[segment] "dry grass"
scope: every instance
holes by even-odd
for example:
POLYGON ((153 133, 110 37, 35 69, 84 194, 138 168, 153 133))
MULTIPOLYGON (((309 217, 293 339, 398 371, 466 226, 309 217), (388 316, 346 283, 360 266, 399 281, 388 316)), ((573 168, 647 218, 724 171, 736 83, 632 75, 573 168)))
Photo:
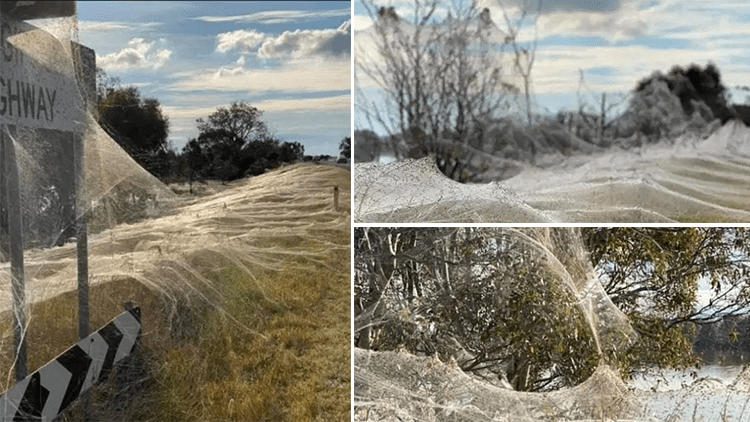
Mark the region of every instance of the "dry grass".
MULTIPOLYGON (((280 271, 248 267, 257 282, 245 271, 229 266, 218 273, 206 275, 220 292, 200 292, 220 304, 222 311, 197 295, 181 297, 175 302, 147 288, 135 280, 127 279, 93 286, 91 292, 92 331, 122 312, 125 300, 142 307, 143 332, 140 350, 146 374, 141 393, 124 410, 112 411, 114 381, 96 388, 92 395, 89 411, 93 420, 206 421, 350 421, 350 304, 349 251, 341 249, 327 254, 323 263, 315 263, 300 257, 290 257, 286 268, 280 271)), ((77 293, 70 292, 31 306, 27 339, 29 346, 29 367, 34 371, 77 341, 77 293)), ((0 370, 7 375, 2 381, 4 390, 13 384, 12 361, 12 332, 8 315, 3 315, 0 330, 4 334, 0 348, 0 370)), ((81 419, 80 402, 68 412, 67 420, 81 419)), ((267 240, 269 246, 284 247, 287 241, 267 240)), ((331 239, 344 233, 322 233, 331 239)), ((335 239, 340 243, 348 243, 348 239, 335 239)))

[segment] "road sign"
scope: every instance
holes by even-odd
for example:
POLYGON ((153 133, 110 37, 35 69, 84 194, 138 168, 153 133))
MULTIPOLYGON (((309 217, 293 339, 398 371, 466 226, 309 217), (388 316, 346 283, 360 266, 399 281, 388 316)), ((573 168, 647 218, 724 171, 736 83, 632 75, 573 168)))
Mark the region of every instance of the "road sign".
POLYGON ((28 420, 33 421, 51 421, 93 385, 106 380, 114 366, 131 353, 141 332, 141 320, 140 307, 130 309, 114 319, 98 331, 83 339, 52 361, 15 385, 0 398, 0 421, 28 420))
POLYGON ((0 4, 0 14, 11 17, 18 20, 24 20, 48 18, 75 16, 76 10, 74 1, 3 1, 0 4))
POLYGON ((68 48, 59 40, 47 32, 25 22, 9 18, 0 13, 0 124, 8 124, 36 128, 54 129, 79 132, 83 131, 84 106, 76 77, 75 67, 68 48))

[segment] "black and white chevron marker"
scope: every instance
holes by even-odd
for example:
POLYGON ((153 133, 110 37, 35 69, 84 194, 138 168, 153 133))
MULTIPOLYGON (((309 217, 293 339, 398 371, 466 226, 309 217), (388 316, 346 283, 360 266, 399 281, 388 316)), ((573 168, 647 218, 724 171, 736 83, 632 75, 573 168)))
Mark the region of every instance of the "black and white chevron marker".
POLYGON ((97 383, 107 379, 114 365, 131 353, 141 330, 141 318, 140 309, 136 307, 129 310, 120 315, 96 332, 83 339, 52 361, 15 385, 0 398, 0 421, 51 421, 73 402, 81 393, 97 383))

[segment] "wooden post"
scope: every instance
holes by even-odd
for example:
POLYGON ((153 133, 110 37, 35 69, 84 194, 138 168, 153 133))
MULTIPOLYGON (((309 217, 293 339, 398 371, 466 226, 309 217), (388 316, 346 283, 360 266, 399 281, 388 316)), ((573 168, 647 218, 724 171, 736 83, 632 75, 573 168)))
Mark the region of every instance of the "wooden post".
POLYGON ((19 173, 16 160, 15 147, 8 131, 8 127, 4 125, 0 133, 2 140, 3 158, 3 168, 5 179, 6 208, 7 216, 11 273, 14 337, 14 346, 16 354, 15 372, 17 381, 23 380, 28 374, 26 343, 24 333, 26 327, 25 298, 23 225, 21 207, 19 173))
POLYGON ((604 128, 606 116, 606 111, 605 107, 606 101, 606 93, 602 93, 601 108, 601 113, 600 115, 598 136, 599 146, 602 146, 603 144, 604 128))
POLYGON ((338 207, 339 199, 338 201, 339 195, 339 193, 338 186, 335 186, 334 189, 334 210, 337 211, 338 211, 338 207))
POLYGON ((79 340, 88 336, 90 331, 89 324, 90 319, 89 304, 89 286, 88 263, 87 238, 87 223, 86 219, 87 215, 85 210, 79 218, 77 224, 77 259, 78 281, 79 331, 79 340))

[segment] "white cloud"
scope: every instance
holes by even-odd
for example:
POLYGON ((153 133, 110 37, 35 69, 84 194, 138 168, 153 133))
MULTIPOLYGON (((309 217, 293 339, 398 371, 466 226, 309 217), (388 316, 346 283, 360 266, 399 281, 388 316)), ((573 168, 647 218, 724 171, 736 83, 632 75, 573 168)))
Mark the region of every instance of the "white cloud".
POLYGON ((301 60, 293 60, 286 63, 280 68, 266 69, 246 69, 240 66, 229 68, 213 69, 181 75, 179 81, 169 88, 179 91, 192 91, 199 90, 245 92, 257 93, 264 92, 312 92, 349 90, 351 86, 350 60, 346 58, 312 58, 301 60))
POLYGON ((649 76, 654 70, 668 71, 674 64, 688 64, 692 62, 704 64, 711 60, 720 62, 727 58, 721 53, 710 51, 692 51, 681 49, 654 49, 638 45, 613 47, 559 46, 545 48, 537 53, 537 60, 533 73, 535 93, 568 93, 575 92, 579 78, 579 68, 583 70, 600 67, 612 68, 617 73, 606 77, 606 81, 601 81, 597 84, 588 84, 589 88, 596 91, 628 91, 633 89, 638 79, 649 76))
POLYGON ((265 59, 276 58, 302 58, 316 56, 334 55, 348 49, 350 41, 351 20, 346 20, 336 29, 286 31, 275 37, 252 30, 238 30, 217 35, 217 51, 226 52, 236 49, 241 49, 244 54, 260 46, 257 52, 258 57, 265 59))
POLYGON ((160 22, 135 23, 129 22, 115 22, 93 21, 78 21, 78 30, 84 32, 104 32, 128 30, 149 29, 160 25, 160 22))
POLYGON ((229 16, 202 16, 193 19, 211 23, 234 22, 247 22, 267 24, 281 24, 339 17, 346 17, 351 15, 351 8, 316 11, 282 10, 257 12, 252 14, 229 16))
POLYGON ((277 37, 268 37, 262 44, 258 52, 259 58, 278 58, 285 57, 302 58, 317 55, 323 55, 335 53, 335 49, 334 42, 350 38, 348 32, 351 22, 347 22, 338 29, 310 30, 304 30, 286 31, 277 37))
POLYGON ((625 40, 648 34, 648 25, 638 15, 629 12, 607 13, 593 13, 575 12, 573 13, 558 13, 547 15, 542 15, 539 20, 540 36, 544 37, 555 36, 596 36, 612 41, 625 40))
POLYGON ((338 96, 322 98, 304 99, 276 100, 268 100, 257 103, 256 107, 262 110, 272 112, 309 112, 332 111, 349 111, 351 108, 351 96, 346 95, 344 96, 338 96))
POLYGON ((256 47, 266 39, 266 35, 253 30, 238 30, 217 35, 217 46, 216 50, 220 52, 226 52, 238 48, 247 51, 256 47))
POLYGON ((155 42, 148 42, 141 38, 133 38, 128 42, 128 46, 118 52, 109 54, 102 57, 97 57, 97 65, 106 70, 150 69, 159 69, 171 58, 172 51, 165 49, 155 50, 154 47, 155 42))
MULTIPOLYGON (((252 102, 253 106, 265 112, 310 112, 333 111, 345 111, 350 110, 351 100, 351 96, 332 96, 334 97, 299 99, 269 100, 257 102, 252 102)), ((192 127, 195 127, 194 121, 199 118, 204 118, 215 112, 217 108, 229 106, 226 104, 219 104, 209 107, 179 107, 163 106, 162 109, 171 120, 189 121, 192 122, 192 127)))

